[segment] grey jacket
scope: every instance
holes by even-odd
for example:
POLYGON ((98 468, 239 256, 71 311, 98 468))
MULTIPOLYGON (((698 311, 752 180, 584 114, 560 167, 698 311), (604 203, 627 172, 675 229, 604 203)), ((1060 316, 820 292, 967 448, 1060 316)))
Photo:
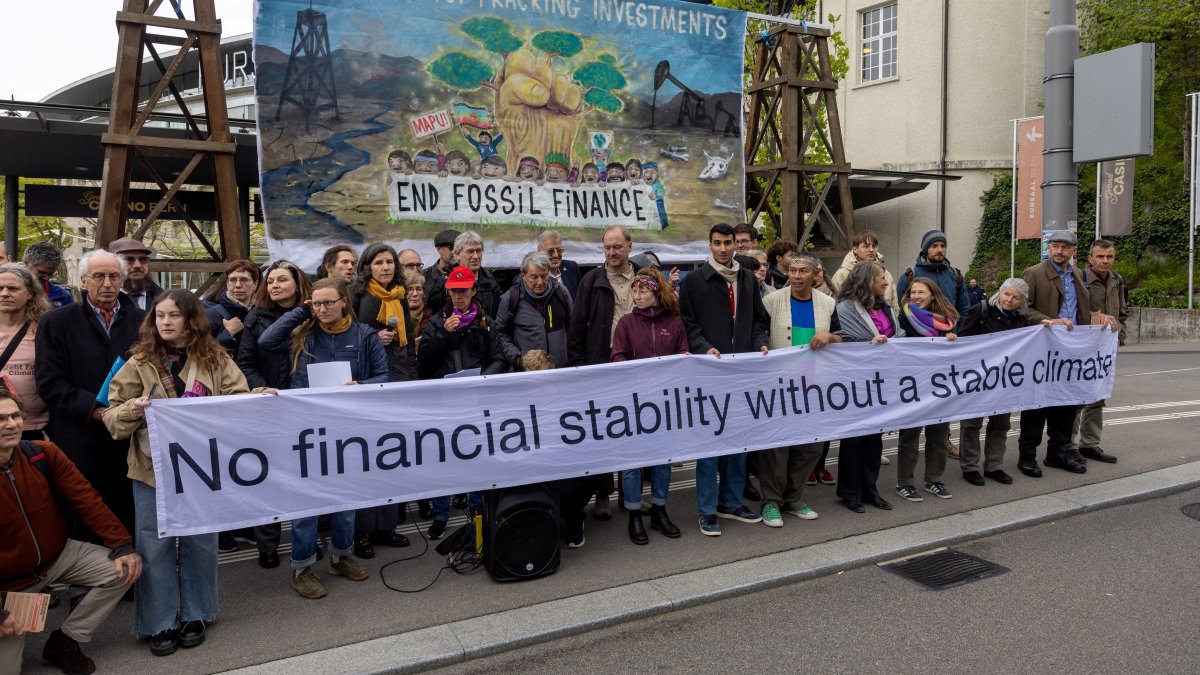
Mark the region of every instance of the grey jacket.
MULTIPOLYGON (((859 303, 851 299, 844 299, 837 303, 835 310, 840 326, 838 333, 846 342, 869 342, 879 333, 865 308, 859 303)), ((905 337, 904 332, 891 305, 885 302, 883 308, 892 324, 895 332, 894 337, 905 337)))

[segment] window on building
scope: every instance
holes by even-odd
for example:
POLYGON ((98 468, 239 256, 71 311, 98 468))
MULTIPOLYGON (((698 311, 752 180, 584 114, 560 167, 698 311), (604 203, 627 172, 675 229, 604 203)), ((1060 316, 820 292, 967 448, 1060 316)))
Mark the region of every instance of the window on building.
POLYGON ((861 82, 869 82, 894 77, 896 73, 897 26, 897 4, 893 3, 861 12, 862 39, 861 64, 861 82))

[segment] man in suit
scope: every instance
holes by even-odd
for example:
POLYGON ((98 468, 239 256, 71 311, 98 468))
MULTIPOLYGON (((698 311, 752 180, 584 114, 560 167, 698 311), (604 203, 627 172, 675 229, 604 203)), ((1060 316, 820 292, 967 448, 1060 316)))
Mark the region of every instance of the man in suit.
MULTIPOLYGON (((709 230, 710 256, 706 262, 683 278, 680 295, 681 318, 688 331, 690 348, 693 353, 719 357, 724 353, 737 353, 757 351, 767 354, 770 323, 755 276, 734 258, 734 229, 726 224, 717 224, 709 230)), ((760 523, 763 517, 741 503, 746 479, 745 452, 698 460, 695 468, 700 529, 705 536, 719 536, 722 532, 716 518, 727 518, 749 523, 760 523), (718 490, 718 465, 721 473, 718 490)))
MULTIPOLYGON (((144 314, 122 290, 124 267, 118 256, 103 249, 83 254, 78 265, 83 289, 83 301, 53 310, 43 317, 36 334, 35 373, 39 394, 49 409, 50 419, 46 429, 49 436, 67 455, 100 495, 108 507, 128 530, 134 531, 133 497, 125 459, 129 448, 129 440, 114 441, 101 420, 107 398, 105 383, 115 361, 127 352, 136 340, 144 314)), ((102 543, 77 520, 73 525, 72 538, 102 543)))
POLYGON ((581 278, 580 269, 576 262, 563 259, 563 245, 559 232, 552 230, 546 230, 541 233, 538 240, 538 248, 550 257, 551 266, 549 276, 558 281, 567 291, 569 297, 573 300, 578 289, 581 278))
MULTIPOLYGON (((1115 319, 1102 314, 1093 314, 1088 293, 1080 271, 1071 264, 1077 249, 1077 236, 1068 230, 1059 230, 1050 235, 1048 245, 1049 259, 1023 270, 1022 278, 1028 285, 1028 320, 1030 325, 1061 326, 1071 331, 1075 326, 1095 323, 1115 326, 1115 319)), ((1085 462, 1077 450, 1071 448, 1071 438, 1078 405, 1065 405, 1022 411, 1020 421, 1018 469, 1028 477, 1041 477, 1042 473, 1036 460, 1037 448, 1041 441, 1044 428, 1047 436, 1047 451, 1044 466, 1081 474, 1087 471, 1085 462)))

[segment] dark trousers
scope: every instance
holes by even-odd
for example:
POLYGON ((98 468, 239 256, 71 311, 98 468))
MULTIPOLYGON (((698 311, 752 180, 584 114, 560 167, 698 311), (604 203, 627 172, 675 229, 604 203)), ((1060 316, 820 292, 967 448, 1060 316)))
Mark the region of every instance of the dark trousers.
MULTIPOLYGON (((566 533, 578 532, 582 530, 586 515, 584 509, 596 490, 596 477, 578 477, 558 481, 559 503, 560 513, 566 533)), ((611 474, 600 474, 607 475, 611 479, 611 474)))
POLYGON ((878 479, 883 448, 881 432, 864 436, 842 439, 840 443, 836 496, 848 502, 858 502, 881 499, 876 484, 878 479))
POLYGON ((264 525, 256 526, 253 529, 256 546, 260 553, 271 552, 275 552, 279 545, 281 537, 281 526, 278 522, 264 525))
POLYGON ((1019 463, 1036 463, 1037 455, 1037 448, 1041 441, 1044 428, 1047 436, 1047 456, 1060 454, 1069 447, 1073 430, 1074 421, 1079 405, 1055 406, 1023 411, 1020 416, 1020 430, 1018 439, 1019 463))

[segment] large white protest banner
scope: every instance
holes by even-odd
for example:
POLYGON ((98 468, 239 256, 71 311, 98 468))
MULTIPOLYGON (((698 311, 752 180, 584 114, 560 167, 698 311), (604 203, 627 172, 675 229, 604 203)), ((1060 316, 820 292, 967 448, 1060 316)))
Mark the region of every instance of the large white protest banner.
POLYGON ((276 396, 238 396, 155 401, 147 415, 157 483, 158 520, 162 534, 180 535, 219 531, 323 513, 829 439, 1047 406, 1086 403, 1111 396, 1117 344, 1116 334, 1088 326, 1069 330, 1034 327, 950 342, 940 338, 900 339, 881 344, 842 344, 815 352, 805 348, 715 357, 693 355, 547 371, 439 381, 288 391, 276 396))

